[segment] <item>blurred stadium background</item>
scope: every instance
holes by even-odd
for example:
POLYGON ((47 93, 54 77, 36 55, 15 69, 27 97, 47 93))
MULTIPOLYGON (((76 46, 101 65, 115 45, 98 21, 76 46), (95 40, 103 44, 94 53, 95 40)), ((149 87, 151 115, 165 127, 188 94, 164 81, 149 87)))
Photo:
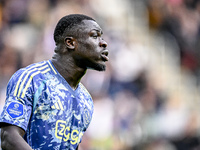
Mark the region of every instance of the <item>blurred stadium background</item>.
POLYGON ((81 13, 94 17, 104 31, 104 38, 107 42, 110 53, 110 60, 108 64, 106 72, 102 72, 88 71, 82 81, 90 92, 94 100, 95 110, 92 122, 84 137, 80 146, 80 150, 200 150, 200 99, 199 95, 200 85, 200 0, 0 0, 0 113, 5 101, 6 86, 9 79, 14 72, 20 68, 28 65, 32 63, 51 58, 54 48, 53 35, 53 30, 57 22, 62 16, 73 13, 81 13))

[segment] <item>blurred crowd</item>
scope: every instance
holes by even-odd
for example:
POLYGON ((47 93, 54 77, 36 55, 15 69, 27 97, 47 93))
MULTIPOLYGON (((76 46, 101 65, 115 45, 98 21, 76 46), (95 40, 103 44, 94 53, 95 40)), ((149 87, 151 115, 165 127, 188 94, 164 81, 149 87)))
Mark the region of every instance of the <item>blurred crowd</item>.
POLYGON ((53 55, 55 45, 53 39, 53 31, 58 20, 65 15, 73 13, 82 13, 90 16, 94 18, 102 28, 104 32, 104 38, 108 45, 110 59, 105 72, 99 72, 88 70, 82 81, 92 96, 94 101, 94 115, 90 126, 85 134, 80 146, 80 150, 196 150, 200 149, 200 111, 199 107, 200 67, 200 54, 199 50, 200 30, 200 1, 196 0, 126 0, 124 1, 116 0, 7 0, 0 0, 0 111, 1 113, 5 100, 6 86, 9 79, 15 71, 32 63, 48 59, 53 55))
POLYGON ((198 81, 197 83, 199 86, 200 74, 200 50, 199 52, 200 44, 200 1, 198 0, 148 0, 147 2, 147 6, 149 14, 148 16, 149 18, 149 25, 151 29, 156 30, 165 36, 169 38, 169 37, 174 39, 173 40, 177 43, 179 50, 179 56, 181 60, 180 64, 183 69, 188 71, 196 77, 198 81))

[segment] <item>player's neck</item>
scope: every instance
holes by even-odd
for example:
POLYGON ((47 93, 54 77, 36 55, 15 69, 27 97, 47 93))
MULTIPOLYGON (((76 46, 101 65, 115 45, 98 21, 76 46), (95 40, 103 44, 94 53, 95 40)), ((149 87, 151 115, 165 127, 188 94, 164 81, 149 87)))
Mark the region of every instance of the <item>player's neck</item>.
POLYGON ((68 83, 74 91, 76 89, 81 79, 86 72, 86 69, 81 68, 76 66, 70 58, 63 58, 55 54, 52 58, 52 60, 51 60, 54 66, 57 70, 68 83))

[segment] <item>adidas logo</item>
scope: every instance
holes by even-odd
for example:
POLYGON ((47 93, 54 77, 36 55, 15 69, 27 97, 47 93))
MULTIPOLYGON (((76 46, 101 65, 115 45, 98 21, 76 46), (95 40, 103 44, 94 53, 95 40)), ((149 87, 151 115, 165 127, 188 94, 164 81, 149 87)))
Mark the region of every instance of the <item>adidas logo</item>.
POLYGON ((55 103, 53 103, 55 104, 51 106, 52 109, 63 110, 64 110, 64 109, 60 100, 59 100, 55 103))

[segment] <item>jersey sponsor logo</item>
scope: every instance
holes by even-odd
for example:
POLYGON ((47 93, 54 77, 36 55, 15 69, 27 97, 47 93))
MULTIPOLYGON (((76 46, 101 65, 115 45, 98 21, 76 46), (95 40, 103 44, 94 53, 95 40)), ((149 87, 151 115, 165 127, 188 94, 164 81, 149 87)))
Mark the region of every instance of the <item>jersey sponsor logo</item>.
POLYGON ((63 110, 64 110, 63 106, 60 100, 59 100, 55 103, 53 103, 55 104, 51 106, 52 109, 63 110))
POLYGON ((24 111, 23 109, 23 105, 17 102, 11 102, 8 106, 6 110, 9 115, 13 118, 17 118, 23 115, 24 111))
POLYGON ((73 145, 75 145, 79 143, 81 138, 83 135, 83 133, 78 131, 79 130, 74 129, 72 130, 71 131, 69 126, 66 126, 66 123, 68 122, 61 120, 57 120, 55 130, 55 134, 56 138, 57 138, 66 142, 70 139, 70 143, 73 145))

